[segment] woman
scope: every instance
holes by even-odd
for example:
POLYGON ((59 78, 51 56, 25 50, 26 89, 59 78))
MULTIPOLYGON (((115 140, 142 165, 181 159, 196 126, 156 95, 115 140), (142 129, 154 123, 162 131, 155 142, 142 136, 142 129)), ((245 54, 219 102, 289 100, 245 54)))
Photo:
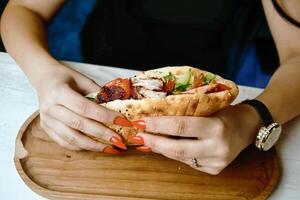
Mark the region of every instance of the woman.
MULTIPOLYGON (((292 20, 300 17, 294 14, 300 9, 300 5, 293 1, 284 2, 284 8, 292 12, 287 16, 275 10, 276 1, 262 0, 263 6, 279 54, 280 64, 263 93, 256 98, 260 103, 248 102, 230 107, 217 113, 210 117, 184 117, 180 116, 143 118, 140 125, 146 131, 128 139, 132 142, 141 145, 138 149, 145 152, 153 151, 188 164, 198 170, 212 174, 217 174, 229 164, 241 151, 255 140, 257 133, 263 125, 267 126, 274 122, 284 124, 300 114, 300 107, 298 100, 300 96, 300 70, 299 66, 300 60, 300 30, 297 26, 297 21, 292 20), (160 133, 182 137, 186 139, 176 139, 148 134, 147 132, 160 133), (191 141, 185 137, 199 138, 191 141)), ((235 10, 242 2, 233 0, 229 3, 221 0, 205 1, 202 8, 201 1, 165 1, 169 4, 158 1, 101 1, 99 11, 94 13, 86 26, 87 30, 98 22, 100 32, 95 31, 83 34, 83 48, 87 61, 110 65, 130 67, 143 66, 143 69, 171 64, 197 64, 216 67, 208 70, 225 75, 224 66, 227 48, 222 37, 229 34, 220 35, 220 31, 227 33, 228 25, 237 25, 234 20, 239 16, 231 15, 244 10, 235 10), (92 43, 85 37, 98 38, 98 42, 92 43), (94 51, 89 51, 91 44, 95 44, 94 51), (201 12, 196 11, 201 8, 201 12)), ((127 121, 117 113, 101 107, 86 99, 81 95, 101 89, 96 83, 81 74, 61 64, 49 54, 44 29, 44 25, 51 20, 55 13, 63 4, 64 0, 46 0, 42 1, 36 0, 23 1, 19 0, 10 0, 4 12, 1 21, 1 33, 6 49, 14 58, 21 67, 36 90, 39 98, 41 125, 53 140, 62 146, 74 150, 84 149, 114 154, 120 153, 113 146, 125 149, 122 139, 113 131, 102 125, 102 123, 113 123, 126 126, 127 121), (99 143, 83 135, 80 131, 93 136, 101 138, 111 143, 111 145, 99 143)), ((244 1, 244 9, 250 1, 244 1)), ((270 129, 270 134, 274 134, 270 129)))

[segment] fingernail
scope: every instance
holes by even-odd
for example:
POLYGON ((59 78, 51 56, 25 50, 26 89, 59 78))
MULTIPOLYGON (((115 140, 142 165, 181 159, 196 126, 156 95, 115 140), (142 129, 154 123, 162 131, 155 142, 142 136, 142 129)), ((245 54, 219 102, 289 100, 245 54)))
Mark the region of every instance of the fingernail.
POLYGON ((147 153, 152 152, 151 148, 146 146, 139 146, 141 147, 136 147, 136 149, 142 152, 143 152, 147 153))
POLYGON ((132 126, 131 122, 124 118, 125 117, 117 116, 114 120, 114 122, 113 123, 117 125, 123 126, 124 127, 128 127, 132 126))
POLYGON ((116 136, 112 136, 110 140, 111 143, 116 146, 122 149, 126 150, 127 148, 125 144, 123 143, 121 139, 116 136))
POLYGON ((133 121, 131 122, 132 126, 138 129, 142 129, 142 130, 146 129, 146 122, 143 120, 135 120, 137 121, 133 121))
POLYGON ((134 144, 139 145, 143 145, 144 143, 144 141, 142 137, 138 136, 129 136, 128 138, 128 142, 134 144))
POLYGON ((104 153, 111 154, 115 154, 116 155, 121 153, 112 147, 110 146, 108 146, 104 148, 103 151, 104 153))

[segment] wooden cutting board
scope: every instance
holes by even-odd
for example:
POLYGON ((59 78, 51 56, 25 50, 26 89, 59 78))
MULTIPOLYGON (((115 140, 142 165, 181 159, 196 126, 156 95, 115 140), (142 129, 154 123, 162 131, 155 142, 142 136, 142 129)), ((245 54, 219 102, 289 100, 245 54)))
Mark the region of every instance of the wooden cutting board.
POLYGON ((153 153, 147 154, 140 153, 133 149, 124 152, 123 156, 114 156, 91 152, 84 151, 78 152, 66 150, 50 140, 39 126, 39 115, 36 111, 23 125, 19 132, 16 142, 15 157, 15 164, 18 171, 23 180, 32 190, 49 199, 103 199, 110 200, 169 199, 191 200, 198 199, 218 199, 222 200, 231 199, 266 199, 270 194, 278 182, 280 173, 279 161, 275 149, 267 152, 261 152, 252 147, 250 147, 243 151, 238 158, 221 173, 216 176, 209 175, 195 170, 184 164, 153 153))

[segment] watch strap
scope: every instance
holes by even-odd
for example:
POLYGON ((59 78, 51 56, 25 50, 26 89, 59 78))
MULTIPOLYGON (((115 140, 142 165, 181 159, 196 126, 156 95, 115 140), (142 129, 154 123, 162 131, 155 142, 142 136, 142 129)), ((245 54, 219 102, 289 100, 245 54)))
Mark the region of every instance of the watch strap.
POLYGON ((246 104, 250 105, 257 111, 261 118, 265 126, 267 126, 273 123, 274 121, 271 115, 269 110, 264 103, 258 100, 254 99, 250 100, 248 99, 240 103, 242 104, 246 104))

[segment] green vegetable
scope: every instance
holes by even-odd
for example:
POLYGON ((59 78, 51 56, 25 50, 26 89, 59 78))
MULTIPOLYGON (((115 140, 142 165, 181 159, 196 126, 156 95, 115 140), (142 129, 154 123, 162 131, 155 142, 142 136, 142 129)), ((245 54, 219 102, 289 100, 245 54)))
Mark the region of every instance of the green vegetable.
POLYGON ((215 79, 217 76, 216 75, 211 73, 207 73, 204 78, 204 84, 206 85, 210 84, 214 79, 215 81, 215 79))
POLYGON ((94 101, 96 99, 91 97, 85 97, 88 99, 92 101, 94 101))
POLYGON ((175 80, 175 77, 170 71, 169 74, 164 76, 163 78, 165 82, 172 81, 170 80, 175 80))
POLYGON ((92 101, 96 101, 95 100, 97 96, 98 92, 93 92, 95 93, 90 93, 85 96, 86 98, 92 101))
POLYGON ((173 91, 174 94, 185 91, 188 90, 186 89, 192 85, 190 84, 185 84, 177 83, 176 82, 175 87, 173 91))
POLYGON ((173 91, 173 94, 176 94, 187 90, 191 85, 192 73, 190 68, 189 71, 185 74, 184 74, 176 79, 176 82, 175 87, 173 91))
POLYGON ((176 83, 185 85, 190 83, 192 75, 191 69, 188 69, 190 70, 186 73, 177 78, 176 83))

